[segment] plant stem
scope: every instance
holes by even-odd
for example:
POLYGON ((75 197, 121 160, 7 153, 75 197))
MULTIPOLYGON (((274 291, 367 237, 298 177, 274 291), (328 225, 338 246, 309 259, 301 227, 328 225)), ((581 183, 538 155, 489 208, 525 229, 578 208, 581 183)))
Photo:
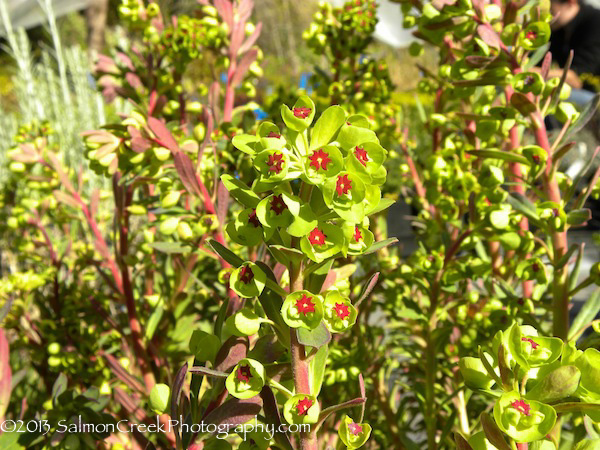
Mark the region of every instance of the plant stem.
POLYGON ((437 324, 437 309, 439 293, 439 279, 441 272, 438 273, 433 281, 430 293, 429 321, 426 333, 426 346, 425 383, 426 394, 425 398, 426 402, 425 407, 425 419, 427 432, 428 450, 434 450, 437 448, 436 438, 437 422, 437 416, 435 402, 435 382, 437 369, 436 350, 436 341, 434 334, 437 324))
MULTIPOLYGON (((568 271, 566 263, 562 267, 555 269, 553 283, 553 334, 562 339, 566 339, 568 335, 569 325, 569 307, 570 299, 568 291, 568 271)), ((561 206, 561 195, 559 187, 552 168, 552 155, 545 125, 542 117, 538 111, 533 118, 535 136, 538 145, 547 151, 548 155, 546 170, 543 176, 543 188, 548 200, 561 206)), ((554 261, 558 261, 567 253, 568 245, 566 227, 564 231, 553 231, 551 235, 554 257, 554 261)))
MULTIPOLYGON (((295 394, 303 394, 310 395, 311 391, 310 387, 309 366, 305 353, 305 349, 303 345, 299 343, 297 338, 296 329, 290 327, 290 349, 295 390, 295 394)), ((297 264, 291 263, 289 268, 290 278, 290 285, 291 293, 303 289, 302 267, 302 263, 297 264)), ((301 450, 317 450, 318 446, 316 435, 313 431, 300 433, 301 450)))

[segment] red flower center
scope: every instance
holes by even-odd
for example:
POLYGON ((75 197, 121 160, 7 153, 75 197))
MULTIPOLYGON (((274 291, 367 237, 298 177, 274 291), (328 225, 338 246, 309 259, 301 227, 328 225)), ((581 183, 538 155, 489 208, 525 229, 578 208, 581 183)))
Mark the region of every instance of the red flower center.
POLYGON ((315 227, 309 234, 308 238, 310 243, 313 245, 323 245, 325 244, 326 236, 322 231, 317 228, 319 227, 315 227))
POLYGON ((355 231, 353 236, 355 241, 355 242, 359 242, 360 239, 362 239, 362 234, 358 226, 355 226, 355 231))
POLYGON ((315 170, 319 170, 320 167, 324 170, 327 170, 327 166, 331 161, 329 154, 322 149, 318 150, 313 152, 313 154, 309 157, 310 161, 310 166, 313 166, 315 170))
POLYGON ((368 156, 367 151, 362 147, 356 146, 354 152, 354 154, 360 163, 364 166, 365 166, 369 159, 368 156))
POLYGON ((257 228, 261 226, 261 225, 256 214, 256 210, 254 208, 250 214, 249 214, 248 218, 248 222, 252 224, 253 226, 257 228))
POLYGON ((276 152, 271 155, 270 154, 267 163, 268 167, 269 165, 269 171, 272 171, 278 174, 282 171, 284 162, 283 155, 282 153, 278 153, 276 152))
POLYGON ((300 107, 298 108, 294 108, 293 111, 294 116, 298 118, 305 119, 309 116, 311 112, 311 108, 304 107, 300 107))
POLYGON ((533 340, 533 339, 525 337, 522 337, 521 341, 527 342, 531 344, 533 350, 534 348, 534 350, 540 345, 533 340))
POLYGON ((250 368, 248 365, 239 366, 237 371, 236 376, 239 381, 248 382, 249 382, 252 377, 251 370, 250 372, 250 368))
POLYGON ((305 398, 299 401, 296 405, 297 414, 299 415, 303 415, 307 413, 310 408, 313 404, 313 402, 310 398, 306 397, 305 398))
POLYGON ((349 424, 348 425, 348 430, 355 436, 359 435, 363 431, 362 426, 356 423, 352 422, 349 424))
POLYGON ((275 212, 276 216, 281 214, 288 208, 282 198, 282 197, 281 193, 280 195, 273 195, 272 200, 271 198, 270 206, 271 210, 275 212))
POLYGON ((512 407, 517 410, 521 413, 527 416, 529 416, 531 407, 530 405, 526 403, 522 400, 515 400, 509 405, 512 407))
POLYGON ((311 312, 315 312, 315 305, 312 301, 312 297, 303 294, 301 298, 297 300, 295 305, 299 313, 306 315, 306 314, 311 312))
POLYGON ((537 155, 533 155, 532 158, 535 164, 539 164, 540 162, 540 157, 537 155))
POLYGON ((526 38, 530 40, 533 40, 537 38, 537 34, 536 32, 531 30, 526 33, 526 38))
POLYGON ((350 315, 350 310, 349 306, 344 304, 345 303, 336 303, 334 309, 339 319, 344 319, 350 315))
POLYGON ((281 138, 281 135, 276 133, 272 131, 273 132, 271 132, 266 136, 269 138, 277 138, 277 139, 281 138))
POLYGON ((348 193, 352 188, 352 182, 348 177, 348 175, 339 175, 337 179, 336 189, 337 193, 338 196, 342 196, 344 194, 348 194, 348 193))
POLYGON ((539 263, 535 263, 532 265, 532 269, 534 272, 538 272, 540 269, 539 265, 537 264, 539 263))
POLYGON ((251 266, 246 265, 242 267, 242 268, 239 275, 239 280, 246 284, 250 283, 253 279, 254 275, 250 267, 251 266))

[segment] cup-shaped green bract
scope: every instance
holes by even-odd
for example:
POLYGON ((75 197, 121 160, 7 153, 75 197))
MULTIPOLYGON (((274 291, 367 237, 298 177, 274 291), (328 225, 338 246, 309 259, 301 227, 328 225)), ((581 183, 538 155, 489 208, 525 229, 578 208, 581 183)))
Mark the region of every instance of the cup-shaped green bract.
POLYGON ((542 93, 544 86, 544 82, 543 78, 539 73, 533 72, 523 72, 515 75, 512 81, 512 85, 516 91, 527 93, 533 93, 534 95, 538 95, 542 93))
POLYGON ((555 202, 548 201, 550 202, 544 202, 537 205, 537 213, 549 231, 564 231, 567 220, 566 214, 562 206, 555 202))
POLYGON ((313 329, 317 327, 323 318, 323 300, 321 296, 313 294, 306 290, 302 290, 291 293, 287 296, 282 306, 281 311, 282 316, 287 325, 293 328, 300 328, 313 329))
POLYGON ((284 417, 289 424, 313 424, 317 422, 320 414, 320 406, 315 396, 303 394, 296 394, 288 399, 285 403, 283 409, 284 417))
POLYGON ((524 280, 535 280, 539 284, 546 284, 548 281, 548 277, 547 270, 545 265, 540 258, 535 257, 525 260, 520 261, 517 265, 515 270, 515 274, 520 278, 524 280))
POLYGON ((527 50, 533 50, 540 47, 548 42, 551 32, 550 27, 548 23, 539 21, 530 24, 523 30, 519 33, 519 44, 527 50))
POLYGON ((286 201, 291 195, 285 192, 281 192, 277 191, 261 200, 256 207, 256 213, 259 220, 265 227, 272 228, 285 228, 291 224, 294 219, 293 215, 290 211, 286 201))
POLYGON ((221 344, 220 340, 216 335, 205 332, 201 330, 194 330, 190 339, 189 346, 190 351, 199 362, 213 361, 221 344))
POLYGON ((543 337, 537 336, 537 331, 531 327, 525 326, 521 327, 515 324, 508 331, 508 348, 514 359, 518 362, 520 366, 526 369, 538 367, 549 364, 555 361, 560 357, 563 347, 563 343, 561 339, 552 337, 543 337))
POLYGON ((299 132, 302 132, 310 126, 314 118, 315 112, 315 106, 313 101, 307 96, 301 96, 291 109, 286 105, 282 105, 281 110, 281 115, 287 127, 292 130, 299 132))
POLYGON ((150 396, 150 405, 153 410, 159 414, 163 414, 168 409, 170 396, 170 387, 165 384, 159 383, 154 386, 151 391, 150 396))
POLYGON ((233 291, 241 297, 246 298, 258 297, 263 291, 267 278, 263 270, 257 265, 251 262, 245 262, 231 273, 230 282, 230 286, 233 291))
POLYGON ((361 115, 354 115, 347 118, 346 122, 340 129, 337 137, 337 141, 345 153, 349 154, 357 146, 361 146, 368 142, 374 142, 379 144, 379 140, 374 132, 369 129, 369 122, 367 118, 361 115))
POLYGON ((335 145, 327 145, 310 151, 304 158, 304 165, 305 175, 309 183, 316 184, 322 184, 329 178, 335 177, 338 173, 344 169, 344 160, 341 151, 335 145))
POLYGON ((225 325, 226 329, 232 334, 236 336, 250 336, 257 333, 263 320, 251 309, 246 307, 241 309, 226 319, 225 325))
POLYGON ((324 320, 327 327, 332 333, 339 333, 347 330, 355 324, 357 316, 357 310, 352 304, 349 298, 343 296, 337 291, 331 291, 326 294, 324 305, 324 320))
POLYGON ((237 364, 227 378, 225 383, 229 394, 239 399, 247 399, 258 395, 262 389, 265 383, 265 370, 262 364, 255 360, 248 358, 244 358, 237 364))
POLYGON ((349 171, 356 173, 365 183, 380 185, 385 181, 386 176, 386 172, 383 164, 386 158, 387 151, 376 142, 365 142, 349 150, 346 161, 346 165, 349 171))
POLYGON ((563 365, 555 368, 548 373, 543 378, 538 375, 538 378, 542 378, 526 393, 526 398, 533 400, 540 401, 544 403, 552 403, 568 397, 572 395, 577 391, 581 375, 580 369, 573 365, 563 365))
POLYGON ((248 246, 255 246, 272 235, 273 230, 268 227, 264 227, 256 215, 256 210, 252 208, 247 208, 240 212, 234 221, 228 223, 226 229, 229 236, 233 241, 241 245, 248 246))
POLYGON ((587 348, 580 357, 575 360, 574 364, 581 372, 581 378, 577 394, 584 401, 596 403, 600 403, 600 351, 593 348, 587 348))
POLYGON ((290 165, 290 153, 285 149, 266 149, 257 154, 254 159, 253 164, 254 166, 260 174, 260 181, 268 184, 279 183, 286 179, 290 165))
POLYGON ((494 418, 496 423, 500 429, 517 442, 521 443, 532 442, 543 438, 551 431, 555 424, 557 415, 555 410, 549 405, 535 401, 522 398, 518 392, 514 391, 503 394, 497 401, 494 407, 494 418))
POLYGON ((544 149, 539 146, 535 145, 529 145, 522 148, 522 154, 526 157, 530 164, 531 172, 535 178, 545 169, 547 158, 547 153, 544 149))
POLYGON ((263 148, 277 149, 281 149, 285 147, 286 143, 286 139, 281 133, 278 127, 274 124, 270 122, 262 122, 258 127, 256 135, 259 137, 259 141, 263 148))
POLYGON ((585 439, 581 441, 574 447, 574 450, 600 450, 600 439, 585 439))
POLYGON ((309 233, 301 238, 300 243, 301 249, 312 261, 319 262, 337 255, 344 248, 344 236, 343 231, 339 226, 328 223, 319 222, 309 233))
POLYGON ((494 384, 494 380, 489 375, 480 359, 473 357, 462 357, 459 362, 459 368, 465 382, 465 385, 472 389, 489 389, 494 384))
POLYGON ((350 417, 346 415, 341 422, 338 429, 338 434, 343 443, 345 444, 348 449, 357 449, 363 446, 369 438, 372 430, 370 425, 365 423, 355 423, 350 417))
MULTIPOLYGON (((359 255, 365 252, 374 242, 374 235, 366 226, 362 225, 345 223, 343 227, 346 244, 348 248, 347 253, 351 255, 359 255)), ((367 222, 366 218, 364 222, 367 222)))

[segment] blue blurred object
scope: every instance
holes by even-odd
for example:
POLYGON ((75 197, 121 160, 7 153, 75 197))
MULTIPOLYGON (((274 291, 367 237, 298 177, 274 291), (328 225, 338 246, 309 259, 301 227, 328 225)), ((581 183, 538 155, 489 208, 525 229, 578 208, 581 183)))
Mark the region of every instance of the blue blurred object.
POLYGON ((257 120, 262 120, 267 118, 268 116, 268 114, 263 110, 259 108, 254 110, 253 111, 254 115, 257 120))
POLYGON ((312 74, 308 72, 303 72, 301 75, 299 83, 299 88, 302 89, 306 90, 307 94, 311 95, 312 91, 312 86, 309 85, 310 77, 311 79, 312 74))
POLYGON ((223 71, 220 75, 220 81, 224 83, 227 82, 227 74, 224 72, 223 71))
POLYGON ((596 93, 583 89, 572 89, 568 101, 573 103, 579 106, 584 106, 591 101, 594 97, 596 93))

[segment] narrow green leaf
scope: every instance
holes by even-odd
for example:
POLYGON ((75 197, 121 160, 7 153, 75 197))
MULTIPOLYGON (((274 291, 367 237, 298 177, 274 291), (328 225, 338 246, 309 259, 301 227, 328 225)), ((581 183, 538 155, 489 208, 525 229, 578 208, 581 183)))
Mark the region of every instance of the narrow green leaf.
POLYGON ((149 319, 146 325, 145 334, 146 339, 151 340, 153 337, 157 327, 164 313, 164 309, 161 305, 154 310, 149 319))
POLYGON ((480 421, 486 437, 489 442, 493 445, 499 450, 511 450, 510 446, 506 442, 501 431, 490 415, 484 412, 480 417, 480 421))
POLYGON ((395 244, 399 240, 397 238, 393 237, 394 238, 390 238, 380 241, 376 242, 369 248, 364 252, 364 256, 375 252, 391 245, 395 244))
POLYGON ((213 239, 208 239, 208 243, 214 251, 218 254, 227 262, 236 268, 243 264, 244 261, 234 253, 223 245, 217 241, 213 239))
POLYGON ((588 300, 586 301, 574 320, 569 331, 569 339, 576 335, 581 329, 596 318, 600 312, 600 288, 597 288, 592 294, 588 300))
POLYGON ((511 162, 524 164, 529 165, 529 161, 523 156, 519 154, 505 151, 489 149, 485 149, 483 150, 471 150, 466 152, 470 154, 481 158, 485 158, 496 159, 511 162))

